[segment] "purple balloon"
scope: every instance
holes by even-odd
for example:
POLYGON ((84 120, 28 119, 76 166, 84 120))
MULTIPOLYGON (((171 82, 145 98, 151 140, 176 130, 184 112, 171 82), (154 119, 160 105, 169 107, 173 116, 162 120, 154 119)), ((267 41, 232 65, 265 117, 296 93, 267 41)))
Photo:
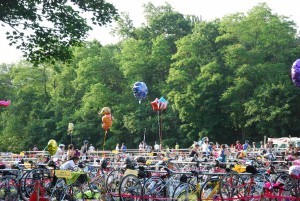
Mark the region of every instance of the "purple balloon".
POLYGON ((291 70, 291 74, 292 80, 295 85, 295 86, 300 87, 300 59, 297 59, 293 64, 291 70))

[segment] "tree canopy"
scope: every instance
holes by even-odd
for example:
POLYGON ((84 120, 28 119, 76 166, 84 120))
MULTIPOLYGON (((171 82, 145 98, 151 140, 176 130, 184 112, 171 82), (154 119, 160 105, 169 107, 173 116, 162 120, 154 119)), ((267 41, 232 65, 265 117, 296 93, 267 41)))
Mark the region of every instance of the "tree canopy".
POLYGON ((163 144, 172 147, 178 141, 181 147, 187 147, 195 140, 207 136, 213 141, 230 144, 237 140, 246 140, 261 141, 265 135, 269 137, 299 136, 300 128, 300 112, 298 104, 300 100, 300 89, 295 87, 290 78, 290 69, 293 62, 297 59, 300 46, 295 24, 287 18, 273 13, 265 3, 259 4, 246 13, 235 13, 219 19, 207 21, 195 16, 185 16, 177 12, 168 4, 156 7, 150 3, 145 6, 146 23, 139 27, 134 27, 127 16, 121 17, 115 31, 123 36, 123 40, 118 44, 103 46, 97 41, 86 42, 81 46, 68 49, 74 56, 69 63, 57 61, 50 63, 44 62, 37 66, 24 61, 14 65, 0 65, 0 99, 9 99, 13 102, 6 108, 1 108, 0 141, 0 150, 18 150, 27 149, 34 144, 44 146, 50 138, 66 144, 70 142, 70 138, 67 134, 67 126, 69 122, 74 122, 73 143, 79 147, 85 139, 92 141, 97 148, 102 148, 104 131, 101 127, 101 117, 97 113, 104 107, 110 107, 114 118, 113 125, 107 135, 106 147, 113 149, 117 143, 125 143, 128 148, 137 148, 140 141, 146 136, 146 143, 153 145, 154 141, 159 141, 158 113, 152 110, 150 103, 156 98, 164 97, 168 102, 168 108, 161 112, 163 135, 163 144), (139 80, 146 83, 149 91, 147 97, 139 104, 132 92, 132 85, 139 80))
POLYGON ((117 16, 117 11, 113 5, 102 0, 70 0, 72 1, 64 0, 47 1, 37 0, 10 0, 8 1, 0 1, 0 23, 2 27, 8 27, 7 38, 10 42, 10 45, 14 45, 23 52, 25 57, 33 63, 42 63, 54 59, 65 61, 71 58, 70 46, 77 45, 86 39, 88 32, 91 28, 88 24, 88 19, 83 17, 83 14, 91 13, 91 17, 89 19, 94 25, 104 25, 112 21, 115 16, 117 16))

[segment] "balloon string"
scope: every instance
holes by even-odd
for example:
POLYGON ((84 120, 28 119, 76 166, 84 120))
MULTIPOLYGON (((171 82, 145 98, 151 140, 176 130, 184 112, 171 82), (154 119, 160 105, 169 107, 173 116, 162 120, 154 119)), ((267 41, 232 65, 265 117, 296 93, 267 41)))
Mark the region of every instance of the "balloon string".
POLYGON ((107 131, 106 129, 105 133, 103 147, 103 151, 104 151, 106 143, 106 139, 107 131))

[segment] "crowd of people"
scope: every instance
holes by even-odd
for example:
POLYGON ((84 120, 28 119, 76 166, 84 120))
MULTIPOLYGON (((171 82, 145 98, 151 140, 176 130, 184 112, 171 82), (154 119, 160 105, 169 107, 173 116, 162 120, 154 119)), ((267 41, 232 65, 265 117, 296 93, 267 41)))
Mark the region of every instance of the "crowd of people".
POLYGON ((259 148, 254 141, 251 146, 247 139, 243 144, 239 141, 236 141, 235 146, 233 143, 230 147, 226 144, 219 145, 218 143, 209 142, 208 137, 205 137, 199 142, 194 141, 194 144, 190 148, 189 157, 208 157, 213 156, 221 162, 226 162, 229 156, 234 158, 241 159, 247 157, 247 153, 251 153, 255 154, 275 160, 277 156, 278 156, 285 160, 291 160, 289 161, 300 159, 300 148, 297 144, 289 143, 287 149, 278 153, 274 153, 274 148, 273 141, 271 140, 264 144, 261 140, 259 148))
MULTIPOLYGON (((241 159, 247 157, 247 153, 252 153, 259 152, 261 156, 270 157, 277 157, 273 154, 271 154, 274 147, 273 143, 270 139, 265 145, 261 140, 258 147, 254 141, 251 145, 248 140, 245 140, 244 143, 237 141, 233 145, 229 146, 225 144, 221 144, 210 142, 208 137, 204 137, 201 141, 195 141, 189 149, 188 155, 184 155, 179 149, 179 145, 177 142, 174 148, 169 149, 166 145, 163 149, 162 145, 155 142, 153 146, 148 145, 143 141, 140 142, 138 148, 140 153, 152 153, 155 155, 159 155, 170 157, 174 157, 179 160, 183 160, 188 157, 193 158, 213 158, 218 160, 221 162, 226 162, 229 157, 241 159)), ((84 160, 88 159, 92 155, 96 148, 86 140, 82 144, 81 149, 75 149, 73 144, 69 144, 66 150, 65 144, 59 144, 58 148, 54 156, 52 156, 53 161, 71 161, 66 164, 63 166, 68 169, 69 165, 74 166, 76 162, 80 159, 84 160)), ((285 151, 281 153, 285 160, 295 160, 300 159, 300 147, 293 145, 295 144, 290 143, 285 151)), ((116 144, 115 150, 118 155, 119 160, 121 160, 121 154, 125 154, 127 150, 126 144, 122 143, 120 148, 120 144, 116 144)), ((39 151, 35 144, 31 151, 39 151)))

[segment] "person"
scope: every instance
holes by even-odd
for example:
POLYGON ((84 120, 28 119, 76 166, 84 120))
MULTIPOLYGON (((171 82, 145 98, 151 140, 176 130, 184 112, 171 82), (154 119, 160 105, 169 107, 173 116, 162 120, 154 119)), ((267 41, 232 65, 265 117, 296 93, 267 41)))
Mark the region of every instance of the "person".
POLYGON ((249 142, 248 140, 245 140, 245 143, 243 145, 243 151, 247 151, 247 150, 251 149, 251 145, 250 147, 249 142))
POLYGON ((121 148, 121 149, 123 153, 125 153, 127 149, 127 148, 123 142, 121 148))
POLYGON ((175 147, 175 151, 176 157, 179 153, 179 145, 177 141, 175 147))
POLYGON ((157 142, 155 142, 154 149, 155 152, 159 152, 160 148, 160 147, 157 142))
POLYGON ((217 149, 221 148, 219 147, 221 146, 217 143, 219 142, 216 142, 215 147, 217 149))
POLYGON ((285 155, 287 160, 292 161, 296 159, 297 159, 297 152, 298 152, 297 148, 294 148, 292 143, 289 143, 289 145, 285 151, 285 155))
POLYGON ((86 159, 88 155, 88 140, 84 140, 84 143, 82 147, 81 148, 81 155, 83 160, 87 160, 86 159))
POLYGON ((237 153, 236 158, 241 158, 243 154, 242 153, 243 149, 243 145, 238 141, 236 141, 235 150, 237 153))
POLYGON ((80 157, 80 152, 77 148, 75 151, 75 155, 79 157, 80 157))
POLYGON ((196 143, 194 148, 192 148, 191 153, 190 152, 189 157, 198 157, 199 155, 199 147, 200 147, 198 143, 196 143))
POLYGON ((37 145, 34 145, 33 149, 32 147, 32 151, 38 151, 38 149, 37 145))
POLYGON ((265 148, 268 149, 272 149, 273 147, 273 141, 271 140, 270 139, 266 145, 265 143, 265 148))
POLYGON ((89 152, 91 153, 95 151, 95 147, 91 144, 90 143, 89 152))
POLYGON ((75 153, 74 146, 73 144, 69 144, 68 146, 67 155, 67 160, 68 160, 73 157, 74 157, 76 152, 75 153))
POLYGON ((53 157, 54 160, 63 160, 64 151, 65 145, 63 144, 59 144, 59 146, 57 150, 55 155, 53 157))
POLYGON ((240 152, 241 150, 242 152, 243 148, 242 144, 238 141, 236 141, 235 150, 236 151, 240 152))
POLYGON ((263 141, 260 141, 260 149, 263 150, 264 149, 264 145, 263 141))
POLYGON ((79 161, 79 157, 78 156, 74 156, 60 166, 60 169, 65 170, 74 170, 74 167, 75 169, 76 165, 79 161))
POLYGON ((116 146, 115 150, 118 152, 119 152, 119 143, 117 143, 116 146))
POLYGON ((203 156, 207 157, 208 155, 209 157, 209 151, 208 146, 209 146, 208 142, 209 144, 208 139, 209 138, 205 137, 203 138, 203 142, 201 146, 201 149, 203 156))
POLYGON ((221 162, 225 162, 227 161, 227 157, 230 153, 228 149, 224 143, 223 145, 222 143, 221 148, 219 151, 219 156, 217 160, 221 162))
POLYGON ((255 151, 256 151, 256 143, 254 141, 252 144, 252 150, 255 151))
POLYGON ((142 150, 143 152, 144 146, 141 141, 139 145, 139 149, 140 153, 142 150))

